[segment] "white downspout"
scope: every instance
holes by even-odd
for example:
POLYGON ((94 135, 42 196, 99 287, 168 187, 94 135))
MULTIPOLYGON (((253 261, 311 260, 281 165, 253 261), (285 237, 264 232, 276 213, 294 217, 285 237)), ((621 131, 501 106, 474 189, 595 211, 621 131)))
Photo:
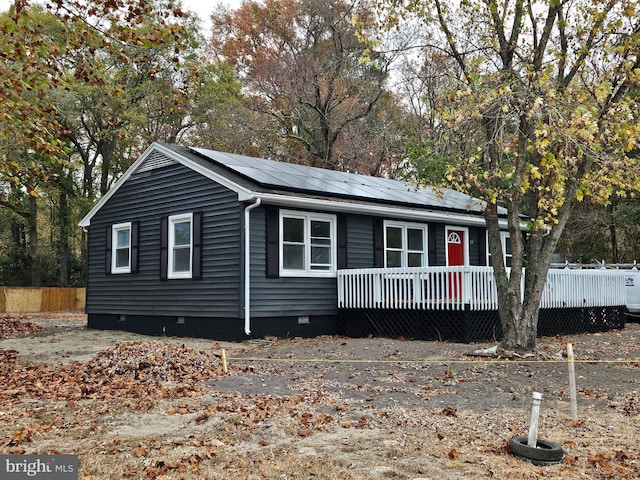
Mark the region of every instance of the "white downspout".
POLYGON ((244 212, 245 216, 244 220, 245 236, 245 244, 244 253, 245 257, 244 262, 245 269, 244 276, 244 331, 247 336, 251 336, 250 321, 250 243, 250 211, 261 204, 261 198, 256 198, 254 203, 246 207, 244 212))

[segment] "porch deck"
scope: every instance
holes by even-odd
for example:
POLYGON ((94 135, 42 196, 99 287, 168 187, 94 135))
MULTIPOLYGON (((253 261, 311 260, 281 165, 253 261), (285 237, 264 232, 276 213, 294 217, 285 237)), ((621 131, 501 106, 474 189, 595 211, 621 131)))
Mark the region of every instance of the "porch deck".
MULTIPOLYGON (((463 266, 459 267, 443 267, 340 270, 337 275, 339 322, 341 333, 351 336, 364 336, 369 335, 423 339, 453 340, 466 342, 499 339, 502 333, 497 311, 498 307, 496 288, 492 267, 463 266)), ((538 335, 550 335, 623 328, 625 320, 625 280, 621 270, 585 270, 551 269, 541 299, 538 335)))

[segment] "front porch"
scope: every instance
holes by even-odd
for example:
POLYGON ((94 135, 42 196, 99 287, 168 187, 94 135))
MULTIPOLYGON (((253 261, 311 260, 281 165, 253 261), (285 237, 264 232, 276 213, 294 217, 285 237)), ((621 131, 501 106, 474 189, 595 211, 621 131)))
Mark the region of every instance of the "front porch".
MULTIPOLYGON (((492 267, 462 266, 458 267, 440 267, 339 270, 337 276, 338 298, 338 324, 340 333, 351 337, 377 336, 397 338, 467 342, 499 340, 502 334, 497 308, 498 304, 492 267)), ((624 327, 626 294, 624 276, 620 270, 585 270, 553 269, 549 271, 541 301, 537 335, 544 336, 560 334, 601 331, 624 327)))

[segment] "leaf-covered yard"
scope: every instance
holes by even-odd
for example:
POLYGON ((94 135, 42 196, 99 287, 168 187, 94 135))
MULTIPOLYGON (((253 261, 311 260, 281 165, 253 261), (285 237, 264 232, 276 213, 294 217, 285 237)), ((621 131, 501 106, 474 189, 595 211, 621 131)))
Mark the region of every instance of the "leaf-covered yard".
POLYGON ((87 331, 83 314, 72 313, 43 316, 0 316, 0 453, 78 453, 81 478, 287 479, 554 478, 640 478, 640 450, 636 443, 640 424, 640 324, 630 322, 623 331, 541 339, 535 358, 493 361, 470 354, 482 345, 332 337, 313 339, 271 339, 227 345, 207 340, 145 337, 121 332, 87 331), (562 464, 540 468, 508 454, 508 439, 527 434, 532 391, 544 393, 540 422, 540 437, 563 445, 565 454, 562 464), (579 421, 571 420, 566 359, 563 354, 567 342, 573 343, 576 359, 579 421), (229 373, 224 374, 221 356, 223 348, 229 360, 229 373))

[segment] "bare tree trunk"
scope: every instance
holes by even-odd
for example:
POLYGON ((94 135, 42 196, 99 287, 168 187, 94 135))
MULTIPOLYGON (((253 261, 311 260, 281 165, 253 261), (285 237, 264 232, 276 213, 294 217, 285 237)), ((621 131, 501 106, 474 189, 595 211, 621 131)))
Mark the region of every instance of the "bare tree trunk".
POLYGON ((11 223, 11 232, 13 247, 14 250, 19 250, 24 251, 26 248, 26 241, 24 231, 24 225, 12 218, 11 223))
POLYGON ((613 203, 607 207, 607 211, 609 212, 610 216, 609 225, 610 237, 612 256, 612 262, 616 264, 619 263, 619 259, 617 241, 616 215, 615 207, 613 203))
POLYGON ((30 254, 31 286, 36 287, 41 287, 41 276, 40 257, 38 236, 37 215, 38 211, 37 204, 37 198, 34 196, 29 196, 29 208, 28 227, 30 254))
POLYGON ((112 141, 106 140, 99 148, 102 155, 102 159, 100 181, 100 195, 104 196, 108 190, 108 184, 112 166, 113 160, 113 154, 114 150, 112 141))
POLYGON ((60 190, 59 205, 59 241, 58 246, 60 263, 58 281, 60 286, 68 286, 69 282, 69 259, 70 255, 69 244, 69 221, 68 200, 67 193, 63 185, 60 190))
POLYGON ((87 282, 88 256, 88 235, 86 231, 82 228, 81 235, 81 248, 80 246, 81 254, 81 268, 79 274, 81 285, 86 286, 87 282))

